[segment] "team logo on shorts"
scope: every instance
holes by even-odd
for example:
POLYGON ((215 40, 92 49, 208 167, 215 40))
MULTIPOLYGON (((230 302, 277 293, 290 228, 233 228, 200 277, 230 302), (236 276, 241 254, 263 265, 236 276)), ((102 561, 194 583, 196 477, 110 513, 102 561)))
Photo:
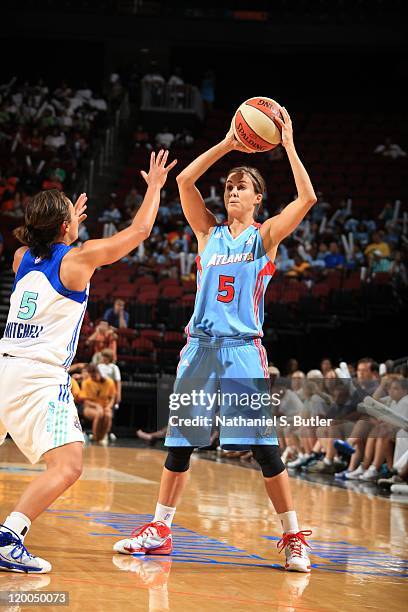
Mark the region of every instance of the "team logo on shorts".
POLYGON ((82 427, 79 419, 78 416, 75 416, 74 419, 74 426, 82 432, 82 427))

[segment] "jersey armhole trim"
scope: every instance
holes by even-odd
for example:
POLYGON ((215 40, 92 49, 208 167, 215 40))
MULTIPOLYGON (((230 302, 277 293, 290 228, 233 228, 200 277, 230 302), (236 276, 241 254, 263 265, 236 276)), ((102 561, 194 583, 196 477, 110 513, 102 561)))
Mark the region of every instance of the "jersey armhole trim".
POLYGON ((200 258, 202 258, 205 253, 207 249, 211 239, 214 233, 217 228, 222 227, 222 224, 218 224, 214 226, 213 226, 210 233, 206 244, 202 252, 201 253, 199 252, 197 253, 200 258))
POLYGON ((57 277, 62 291, 60 293, 66 297, 75 301, 82 303, 86 300, 87 296, 87 291, 88 283, 86 288, 80 291, 76 290, 71 290, 66 287, 63 283, 60 276, 61 268, 62 261, 65 256, 73 247, 68 247, 60 259, 58 265, 57 277), (79 300, 75 298, 82 298, 79 300))

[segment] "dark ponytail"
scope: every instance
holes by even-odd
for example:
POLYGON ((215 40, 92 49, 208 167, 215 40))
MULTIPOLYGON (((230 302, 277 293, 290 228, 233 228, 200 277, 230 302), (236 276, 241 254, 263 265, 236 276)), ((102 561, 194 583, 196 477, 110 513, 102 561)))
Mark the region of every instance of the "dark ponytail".
POLYGON ((23 244, 29 247, 33 256, 44 259, 50 257, 51 253, 51 248, 53 244, 59 236, 61 231, 61 225, 65 222, 70 222, 71 216, 69 205, 69 201, 65 194, 57 190, 48 190, 40 192, 31 198, 27 206, 25 214, 25 224, 14 230, 15 237, 23 244))

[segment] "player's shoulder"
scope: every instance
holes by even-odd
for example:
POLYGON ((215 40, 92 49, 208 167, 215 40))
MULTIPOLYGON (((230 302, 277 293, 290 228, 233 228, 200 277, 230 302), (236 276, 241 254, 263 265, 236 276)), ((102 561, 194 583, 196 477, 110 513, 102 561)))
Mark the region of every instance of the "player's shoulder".
POLYGON ((23 258, 25 254, 29 249, 29 247, 27 246, 21 246, 16 250, 14 254, 13 265, 13 269, 14 273, 17 273, 18 269, 23 258))

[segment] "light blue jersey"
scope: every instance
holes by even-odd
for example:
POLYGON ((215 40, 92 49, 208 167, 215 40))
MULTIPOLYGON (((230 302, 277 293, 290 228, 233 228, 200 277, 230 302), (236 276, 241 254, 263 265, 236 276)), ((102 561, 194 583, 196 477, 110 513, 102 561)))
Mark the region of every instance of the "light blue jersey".
POLYGON ((215 227, 203 252, 197 259, 197 291, 194 312, 186 329, 187 343, 181 351, 173 397, 194 398, 197 392, 200 397, 199 403, 186 404, 172 413, 165 442, 166 446, 207 446, 217 418, 217 409, 221 420, 226 419, 219 426, 220 444, 224 447, 248 448, 254 445, 277 445, 276 431, 266 423, 271 413, 270 405, 255 408, 253 404, 261 396, 269 398, 270 391, 267 353, 261 342, 264 313, 264 293, 276 268, 266 255, 259 229, 260 225, 254 223, 234 239, 231 235, 227 225, 215 227), (244 419, 244 423, 236 422, 235 417, 244 419), (260 418, 255 422, 254 417, 266 417, 264 421, 260 418))
POLYGON ((264 297, 267 286, 275 270, 275 266, 266 255, 259 229, 261 225, 254 223, 234 239, 227 224, 215 227, 203 252, 197 259, 197 291, 193 315, 185 331, 189 336, 199 338, 224 338, 247 339, 263 337, 264 297))

